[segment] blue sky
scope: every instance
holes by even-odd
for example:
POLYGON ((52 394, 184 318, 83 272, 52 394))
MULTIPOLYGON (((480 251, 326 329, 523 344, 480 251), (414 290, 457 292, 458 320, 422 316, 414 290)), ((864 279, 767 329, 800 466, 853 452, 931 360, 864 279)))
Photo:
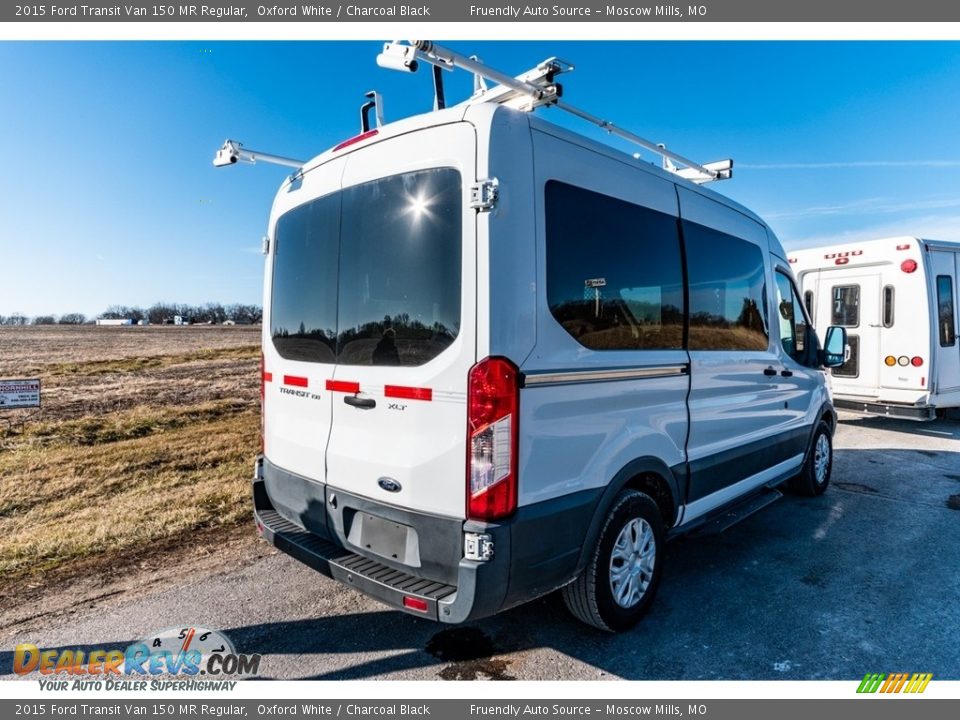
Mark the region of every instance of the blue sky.
MULTIPOLYGON (((408 75, 384 70, 374 64, 380 42, 162 42, 0 42, 0 314, 99 313, 111 304, 149 305, 155 302, 261 302, 262 261, 259 250, 273 194, 287 172, 276 166, 213 169, 212 154, 228 136, 259 150, 307 158, 356 133, 363 93, 374 88, 384 93, 387 121, 428 109, 431 101, 429 74, 408 75)), ((789 248, 824 240, 907 234, 960 239, 960 45, 954 42, 450 42, 449 46, 516 74, 555 54, 578 68, 564 79, 566 100, 698 160, 736 159, 735 179, 712 186, 764 216, 789 248)), ((546 117, 600 138, 606 135, 553 109, 546 117)), ((449 75, 448 98, 460 98, 468 91, 465 73, 458 83, 449 75)), ((614 139, 609 141, 630 152, 635 148, 614 139)))

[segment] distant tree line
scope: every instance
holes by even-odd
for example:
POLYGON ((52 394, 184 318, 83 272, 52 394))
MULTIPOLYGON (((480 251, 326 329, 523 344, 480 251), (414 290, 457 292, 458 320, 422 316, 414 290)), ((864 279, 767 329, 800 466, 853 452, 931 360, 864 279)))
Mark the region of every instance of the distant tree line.
POLYGON ((0 315, 0 325, 14 326, 37 325, 81 325, 95 322, 96 319, 130 319, 138 323, 145 320, 152 324, 172 324, 175 317, 180 317, 184 323, 201 324, 221 324, 228 321, 238 324, 256 324, 262 321, 262 309, 255 305, 239 304, 223 305, 219 303, 210 303, 200 306, 162 302, 145 309, 134 306, 112 305, 94 318, 89 318, 82 313, 69 313, 58 316, 52 315, 39 315, 31 318, 20 313, 14 313, 8 316, 0 315))

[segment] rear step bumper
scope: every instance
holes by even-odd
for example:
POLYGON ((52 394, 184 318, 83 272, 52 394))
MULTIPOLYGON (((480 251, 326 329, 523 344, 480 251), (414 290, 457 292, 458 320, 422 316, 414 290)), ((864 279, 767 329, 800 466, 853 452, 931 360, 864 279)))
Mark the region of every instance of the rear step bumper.
POLYGON ((834 397, 834 404, 835 408, 863 414, 891 417, 921 421, 933 420, 936 416, 936 408, 932 406, 921 406, 899 405, 845 399, 834 397))
POLYGON ((363 556, 306 530, 280 515, 272 505, 262 478, 261 464, 258 463, 253 485, 254 517, 258 531, 263 538, 283 552, 321 573, 397 609, 413 615, 447 623, 459 623, 494 614, 502 607, 506 588, 505 569, 509 567, 509 539, 497 537, 496 558, 489 562, 460 561, 457 574, 458 581, 456 586, 418 577, 363 556), (488 588, 482 594, 478 588, 488 588), (404 604, 405 598, 413 607, 404 604))

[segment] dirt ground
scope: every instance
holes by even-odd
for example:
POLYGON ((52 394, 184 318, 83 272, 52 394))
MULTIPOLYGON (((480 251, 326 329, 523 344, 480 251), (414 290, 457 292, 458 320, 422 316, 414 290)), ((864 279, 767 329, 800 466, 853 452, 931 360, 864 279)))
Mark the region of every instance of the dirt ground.
POLYGON ((0 327, 0 378, 41 378, 41 409, 8 411, 0 415, 0 604, 22 607, 43 596, 51 586, 68 582, 81 594, 89 584, 93 594, 136 568, 147 572, 178 547, 190 546, 190 556, 221 542, 249 517, 247 480, 258 447, 260 327, 132 327, 0 327))

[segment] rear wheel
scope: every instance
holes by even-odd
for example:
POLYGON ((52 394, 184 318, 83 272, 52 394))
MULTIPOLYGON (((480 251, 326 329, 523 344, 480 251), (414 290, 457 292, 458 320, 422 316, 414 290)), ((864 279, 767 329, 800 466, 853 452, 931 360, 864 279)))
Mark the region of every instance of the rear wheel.
POLYGON ((634 626, 647 611, 657 590, 663 565, 664 539, 664 528, 659 509, 650 496, 635 490, 625 490, 617 498, 609 512, 587 566, 574 582, 564 588, 562 592, 567 607, 575 617, 586 623, 607 631, 622 631, 634 626))
POLYGON ((821 495, 828 487, 832 470, 833 456, 832 435, 829 426, 825 423, 821 422, 816 429, 810 451, 800 473, 789 481, 788 486, 794 493, 810 497, 821 495))

